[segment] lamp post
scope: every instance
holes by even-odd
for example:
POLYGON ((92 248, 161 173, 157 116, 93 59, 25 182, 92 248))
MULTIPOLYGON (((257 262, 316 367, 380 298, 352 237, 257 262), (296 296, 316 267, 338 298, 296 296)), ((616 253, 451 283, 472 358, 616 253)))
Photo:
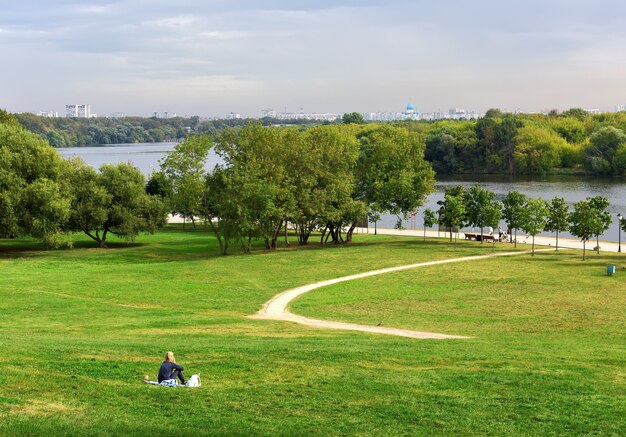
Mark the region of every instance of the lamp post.
POLYGON ((621 224, 623 217, 621 213, 619 213, 617 214, 618 222, 618 252, 621 252, 621 224))

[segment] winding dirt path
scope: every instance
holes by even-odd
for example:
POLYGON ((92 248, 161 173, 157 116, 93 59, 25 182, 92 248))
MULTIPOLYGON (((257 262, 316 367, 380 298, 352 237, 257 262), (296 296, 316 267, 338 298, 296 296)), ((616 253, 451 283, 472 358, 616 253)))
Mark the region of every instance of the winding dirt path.
POLYGON ((330 329, 348 330, 382 334, 421 339, 466 339, 471 337, 416 331, 378 326, 372 326, 314 319, 291 313, 287 307, 296 298, 310 291, 333 284, 383 274, 421 267, 477 260, 497 257, 519 255, 529 251, 520 251, 516 252, 508 252, 458 258, 426 262, 376 270, 319 282, 287 290, 275 296, 261 307, 257 313, 248 317, 255 319, 275 320, 293 322, 312 327, 330 329))

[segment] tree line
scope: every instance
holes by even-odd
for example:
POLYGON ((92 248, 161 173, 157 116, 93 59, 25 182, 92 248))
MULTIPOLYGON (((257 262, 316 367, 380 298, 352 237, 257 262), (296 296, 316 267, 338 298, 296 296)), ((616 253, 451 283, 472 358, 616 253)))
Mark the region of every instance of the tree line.
POLYGON ((426 195, 434 189, 434 173, 424 158, 423 145, 415 135, 402 128, 388 125, 359 125, 353 124, 318 126, 305 129, 282 127, 265 127, 260 123, 250 123, 239 129, 228 129, 213 138, 208 136, 189 137, 161 161, 161 171, 154 174, 149 182, 149 192, 161 195, 172 212, 192 221, 200 220, 210 227, 218 240, 221 252, 226 255, 230 243, 239 243, 245 253, 249 251, 253 240, 261 239, 267 249, 275 248, 280 238, 294 231, 299 245, 306 245, 314 232, 319 232, 321 244, 351 242, 355 226, 383 213, 406 214, 423 204, 426 195), (213 147, 224 163, 207 173, 204 168, 208 152, 213 147))
MULTIPOLYGON (((532 252, 534 256, 535 236, 545 231, 555 232, 557 251, 559 234, 568 231, 583 241, 583 261, 585 258, 586 242, 595 236, 596 240, 596 249, 599 253, 599 236, 609 229, 612 219, 608 208, 610 204, 607 198, 603 196, 589 197, 585 200, 574 203, 571 210, 562 197, 556 197, 548 201, 538 198, 531 198, 517 191, 512 191, 507 194, 502 202, 498 202, 494 193, 478 185, 472 186, 469 190, 459 185, 444 188, 444 199, 438 202, 439 207, 437 211, 426 209, 424 213, 424 230, 438 224, 448 229, 452 241, 453 231, 465 226, 480 228, 480 235, 484 233, 485 228, 497 228, 501 220, 505 221, 511 233, 512 240, 517 246, 517 230, 521 230, 532 237, 532 252)), ((620 223, 621 228, 626 229, 625 223, 620 223)))
POLYGON ((145 177, 138 169, 129 164, 104 165, 97 171, 79 159, 65 160, 41 137, 24 129, 14 117, 0 110, 0 237, 33 236, 53 247, 71 246, 70 233, 83 232, 104 248, 109 234, 131 240, 144 231, 153 232, 166 222, 167 210, 161 198, 147 194, 145 177))
MULTIPOLYGON (((261 239, 267 249, 276 248, 281 237, 289 244, 289 234, 295 234, 298 244, 306 245, 315 232, 322 244, 349 242, 356 227, 385 213, 405 215, 421 206, 434 185, 434 173, 429 163, 424 160, 425 146, 417 132, 391 124, 341 124, 311 127, 306 129, 291 127, 266 127, 257 122, 223 130, 214 135, 191 135, 161 160, 161 170, 152 174, 147 181, 141 172, 130 164, 103 165, 98 171, 76 158, 66 161, 41 137, 23 128, 16 118, 0 110, 0 236, 11 237, 30 235, 52 246, 69 245, 71 232, 83 232, 103 248, 111 234, 131 241, 142 231, 152 232, 165 223, 168 213, 178 214, 195 224, 199 220, 212 230, 218 241, 221 253, 226 254, 233 243, 240 244, 244 252, 249 252, 253 241, 261 239), (212 147, 224 162, 208 172, 204 170, 208 152, 212 147)), ((467 189, 461 186, 447 187, 438 210, 424 212, 424 228, 438 224, 453 230, 467 225, 480 228, 496 227, 502 218, 516 235, 518 228, 534 237, 543 231, 554 231, 558 234, 567 230, 585 243, 595 236, 596 240, 611 224, 608 199, 599 196, 575 203, 570 211, 562 198, 554 198, 550 202, 529 198, 515 191, 509 193, 500 204, 493 193, 477 185, 467 189)))
MULTIPOLYGON (((20 124, 28 130, 39 135, 55 148, 59 148, 130 143, 149 143, 181 140, 190 134, 206 134, 213 135, 217 132, 230 127, 243 126, 251 121, 247 119, 239 119, 201 120, 199 116, 166 118, 148 117, 96 118, 84 119, 86 118, 43 117, 30 113, 14 114, 20 124)), ((267 126, 286 122, 266 117, 262 122, 267 126)), ((303 120, 290 120, 289 124, 305 124, 310 122, 303 120)))
POLYGON ((249 251, 254 240, 261 239, 267 248, 275 248, 280 237, 294 231, 299 244, 307 244, 313 232, 320 232, 320 242, 348 243, 357 224, 384 212, 405 214, 421 206, 434 185, 434 172, 423 158, 424 148, 416 135, 403 128, 386 125, 332 125, 302 129, 295 127, 265 127, 260 123, 251 123, 239 128, 229 128, 216 135, 190 135, 161 161, 162 170, 153 174, 147 182, 138 169, 129 164, 105 165, 96 170, 76 158, 66 161, 41 137, 23 128, 13 116, 0 110, 0 237, 33 236, 52 246, 70 245, 70 232, 83 232, 104 248, 110 234, 131 240, 141 231, 153 232, 165 222, 168 213, 178 214, 194 222, 200 220, 213 230, 224 255, 232 243, 240 244, 244 252, 249 251), (225 163, 208 172, 203 169, 210 148, 215 148, 225 163))
POLYGON ((468 121, 443 121, 425 125, 414 124, 413 128, 420 132, 426 144, 426 157, 438 174, 493 173, 516 175, 559 173, 584 173, 605 176, 624 176, 626 169, 626 112, 591 115, 581 109, 572 109, 561 114, 554 111, 548 115, 534 114, 510 114, 490 109, 482 119, 468 121))
MULTIPOLYGON (((405 128, 416 134, 418 140, 424 144, 426 158, 438 174, 490 173, 520 175, 559 173, 582 173, 603 176, 624 176, 626 169, 626 112, 592 115, 581 109, 574 108, 559 114, 555 110, 547 114, 513 114, 494 109, 489 110, 483 118, 476 120, 411 121, 391 123, 405 128)), ((29 130, 43 137, 54 147, 67 147, 92 145, 164 141, 181 139, 190 134, 207 134, 213 136, 227 128, 244 126, 252 121, 243 119, 223 120, 202 120, 196 116, 186 118, 178 117, 166 119, 136 117, 83 119, 69 118, 47 118, 29 114, 16 114, 18 121, 29 130)), ((304 120, 279 120, 266 118, 260 121, 265 126, 287 123, 309 127, 317 123, 304 120)), ((336 123, 351 124, 366 124, 359 113, 347 113, 336 123)))

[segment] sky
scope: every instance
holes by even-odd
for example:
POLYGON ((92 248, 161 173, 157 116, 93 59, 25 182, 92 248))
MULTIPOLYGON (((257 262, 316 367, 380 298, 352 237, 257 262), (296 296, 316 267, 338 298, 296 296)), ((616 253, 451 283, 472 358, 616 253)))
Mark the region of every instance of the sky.
POLYGON ((626 3, 622 0, 429 0, 299 0, 172 0, 76 1, 48 0, 2 0, 0 15, 0 107, 13 112, 64 111, 66 104, 91 104, 91 111, 104 116, 114 112, 150 116, 156 111, 183 115, 222 116, 231 111, 246 116, 260 116, 261 110, 326 113, 402 111, 410 101, 418 112, 446 111, 451 108, 482 111, 491 108, 528 112, 576 107, 612 110, 616 104, 626 104, 626 3))

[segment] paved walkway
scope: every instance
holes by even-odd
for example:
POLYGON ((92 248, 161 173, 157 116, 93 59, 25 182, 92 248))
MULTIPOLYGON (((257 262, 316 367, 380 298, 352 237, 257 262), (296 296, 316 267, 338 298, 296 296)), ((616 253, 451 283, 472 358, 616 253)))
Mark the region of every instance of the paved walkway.
MULTIPOLYGON (((398 235, 420 237, 424 236, 424 230, 401 230, 385 228, 378 228, 377 233, 383 235, 398 235)), ((583 243, 577 239, 559 237, 559 248, 583 249, 583 243)), ((555 236, 535 236, 535 246, 548 246, 555 247, 556 241, 555 236)), ((618 252, 619 247, 618 243, 610 242, 601 240, 599 242, 601 251, 610 252, 618 252)), ((449 239, 449 233, 426 230, 426 238, 445 238, 449 239)), ((523 232, 518 231, 517 238, 519 244, 532 244, 532 236, 526 237, 523 232)), ((596 245, 596 240, 592 239, 586 243, 586 249, 591 251, 596 245)), ((374 234, 374 228, 359 228, 357 233, 365 233, 374 234)), ((457 238, 464 239, 464 232, 460 231, 457 238)), ((500 245, 513 244, 507 242, 495 242, 500 245)), ((492 244, 486 241, 484 244, 492 244)), ((624 250, 626 253, 626 246, 624 250)))
MULTIPOLYGON (((420 229, 416 230, 400 230, 388 228, 381 228, 379 227, 376 232, 382 235, 398 235, 420 237, 424 237, 424 231, 420 229)), ((559 248, 583 249, 583 243, 577 239, 559 237, 559 248)), ((555 247, 556 241, 555 236, 535 236, 535 246, 550 246, 555 247)), ((600 245, 601 251, 614 252, 619 252, 619 243, 600 240, 600 245)), ((426 230, 426 238, 445 238, 449 239, 449 233, 426 230)), ((532 237, 526 237, 522 231, 518 231, 517 239, 519 244, 532 244, 532 237)), ((358 228, 354 231, 356 235, 364 233, 374 234, 374 228, 358 228)), ((182 217, 177 216, 170 216, 168 220, 171 223, 183 223, 182 217)), ((591 251, 596 245, 595 239, 586 243, 586 249, 591 251)), ((456 238, 464 239, 464 234, 461 230, 456 238)), ((626 239, 625 241, 624 253, 626 251, 626 239)), ((501 243, 499 242, 495 244, 512 244, 510 243, 501 243)), ((485 244, 490 244, 486 241, 485 244)))
POLYGON ((333 284, 387 273, 428 266, 443 264, 469 261, 496 257, 517 255, 529 252, 507 252, 434 261, 382 269, 319 282, 288 290, 275 296, 271 300, 264 304, 260 311, 249 317, 255 319, 276 320, 293 322, 312 327, 321 328, 358 331, 422 339, 465 339, 470 337, 407 330, 378 326, 371 326, 307 318, 290 312, 287 307, 296 298, 310 291, 333 284))

